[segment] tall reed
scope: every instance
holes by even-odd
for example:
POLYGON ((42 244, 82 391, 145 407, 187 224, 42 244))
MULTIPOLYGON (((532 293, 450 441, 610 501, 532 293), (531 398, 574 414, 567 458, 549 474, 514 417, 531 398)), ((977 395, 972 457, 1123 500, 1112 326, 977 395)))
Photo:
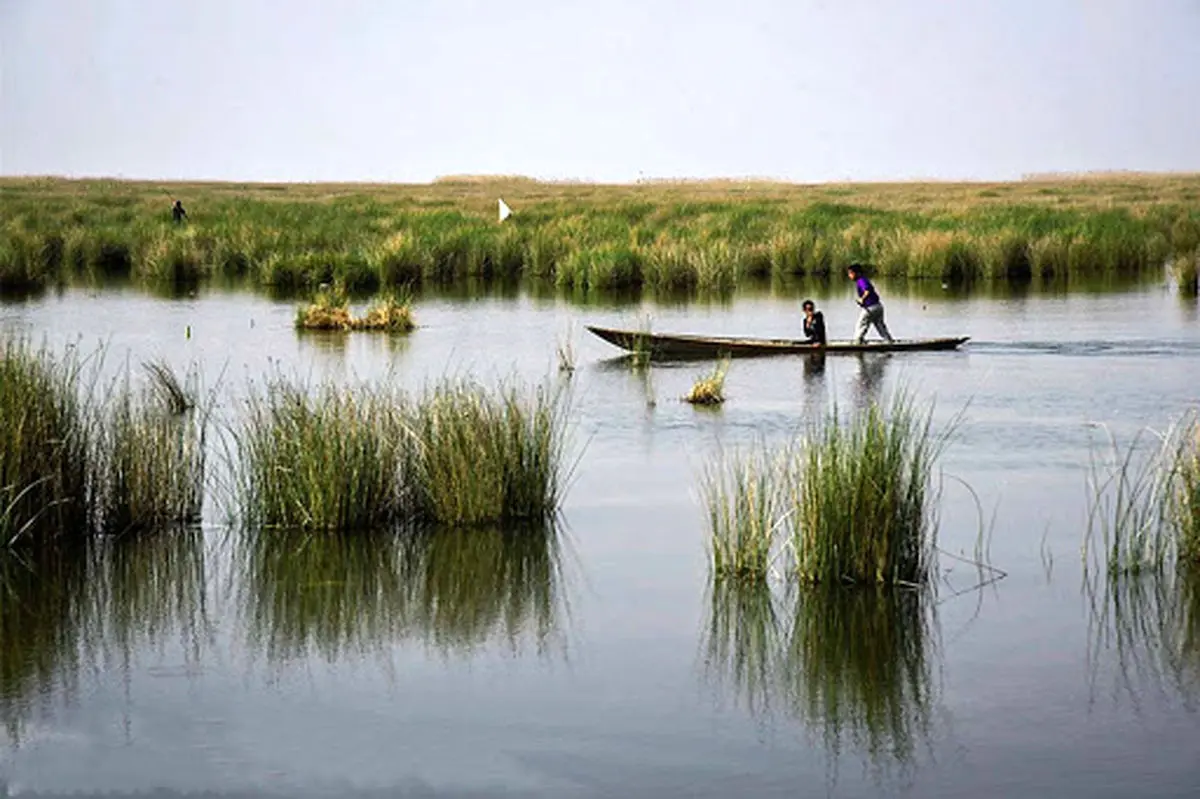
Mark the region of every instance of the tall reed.
POLYGON ((90 444, 96 421, 84 396, 83 359, 74 348, 59 358, 45 348, 36 351, 25 341, 0 341, 0 464, 0 546, 26 539, 84 535, 92 528, 92 502, 93 450, 90 444))
POLYGON ((95 447, 95 491, 94 510, 99 530, 110 534, 146 530, 154 530, 199 522, 205 487, 207 409, 196 409, 195 403, 171 371, 160 364, 150 370, 155 383, 139 392, 132 387, 128 374, 104 404, 95 447))
POLYGON ((470 382, 444 382, 430 391, 417 403, 413 416, 415 510, 420 517, 444 524, 481 524, 521 520, 547 520, 557 511, 564 474, 564 410, 559 395, 544 387, 528 392, 509 386, 492 393, 470 382))
POLYGON ((711 563, 714 574, 757 579, 765 578, 771 565, 779 529, 785 518, 787 503, 786 491, 781 478, 785 475, 786 454, 775 455, 761 446, 757 451, 732 455, 707 469, 702 484, 702 491, 709 518, 709 543, 711 563))
POLYGON ((920 584, 928 579, 936 544, 936 493, 933 479, 935 466, 954 425, 939 433, 932 429, 932 409, 920 415, 905 394, 897 394, 887 409, 873 402, 850 421, 840 419, 835 408, 821 424, 812 426, 799 441, 775 452, 762 445, 756 453, 724 460, 705 477, 705 499, 709 512, 710 543, 715 571, 762 576, 772 562, 772 550, 787 551, 791 560, 786 569, 793 576, 808 583, 920 584))
POLYGON ((236 449, 236 497, 244 524, 254 527, 339 531, 371 529, 393 523, 403 517, 407 500, 406 484, 411 448, 402 400, 386 390, 363 387, 349 391, 328 383, 313 388, 275 375, 262 386, 251 386, 245 401, 241 422, 234 434, 236 449))
POLYGON ((840 422, 836 409, 823 426, 809 433, 791 488, 794 513, 788 520, 796 575, 805 582, 922 583, 928 578, 936 542, 934 468, 949 433, 934 433, 931 410, 918 415, 904 394, 897 394, 886 411, 874 402, 847 424, 840 422))

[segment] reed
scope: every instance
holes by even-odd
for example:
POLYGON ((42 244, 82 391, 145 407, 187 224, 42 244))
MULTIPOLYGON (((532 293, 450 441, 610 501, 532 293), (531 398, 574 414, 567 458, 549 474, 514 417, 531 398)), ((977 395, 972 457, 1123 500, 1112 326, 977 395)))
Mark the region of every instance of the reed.
POLYGON ((718 362, 710 373, 700 376, 695 382, 687 395, 683 397, 684 401, 697 405, 713 406, 723 404, 725 400, 724 389, 725 378, 729 367, 729 360, 726 359, 718 362))
POLYGON ((345 531, 372 529, 390 524, 404 517, 407 504, 406 484, 411 448, 402 400, 383 389, 359 388, 347 390, 328 383, 311 388, 276 375, 260 386, 250 385, 238 428, 232 434, 237 456, 232 458, 237 508, 244 524, 252 528, 295 528, 305 530, 345 531))
POLYGON ((111 534, 162 529, 197 523, 200 519, 205 487, 207 409, 196 410, 194 398, 171 370, 161 363, 150 369, 153 383, 139 392, 131 386, 128 373, 119 388, 105 401, 95 442, 94 513, 98 531, 111 534))
POLYGON ((940 434, 932 429, 932 409, 919 415, 904 394, 897 394, 887 411, 874 402, 847 424, 843 424, 835 411, 820 428, 810 431, 789 484, 792 515, 787 518, 796 577, 814 583, 850 582, 874 584, 919 584, 928 579, 936 542, 934 468, 953 426, 940 434))
POLYGON ((1200 420, 1192 416, 1179 425, 1172 453, 1172 465, 1167 514, 1169 523, 1176 539, 1178 559, 1200 569, 1200 420))
POLYGON ((389 294, 369 305, 363 316, 354 318, 350 324, 350 328, 356 330, 383 331, 395 333, 409 333, 416 327, 413 317, 410 298, 406 296, 398 297, 389 294))
POLYGON ((426 393, 415 409, 412 424, 414 439, 414 488, 416 513, 424 519, 448 525, 473 525, 522 520, 548 521, 558 509, 561 484, 564 478, 564 411, 559 395, 543 387, 527 393, 510 386, 492 393, 471 382, 444 382, 426 393))
POLYGON ((786 456, 774 454, 764 448, 754 451, 732 455, 707 469, 702 486, 704 502, 708 510, 710 563, 715 576, 728 576, 759 580, 765 579, 771 566, 780 526, 785 517, 787 494, 782 475, 786 465, 786 456))
POLYGON ((922 184, 798 185, 764 182, 670 182, 606 186, 499 179, 403 186, 335 184, 289 185, 177 184, 171 192, 187 200, 190 223, 171 226, 161 184, 8 178, 0 183, 0 290, 27 290, 79 278, 131 277, 144 285, 182 286, 229 277, 274 290, 304 291, 329 281, 357 291, 529 278, 578 293, 728 291, 746 280, 834 274, 851 261, 872 262, 879 276, 929 278, 961 283, 975 281, 1078 280, 1098 275, 1158 277, 1167 259, 1195 253, 1200 178, 1194 174, 1024 181, 998 184, 922 184), (501 226, 493 220, 497 194, 514 203, 519 212, 501 226))
POLYGON ((295 320, 295 327, 301 330, 324 331, 344 331, 352 329, 355 321, 350 312, 348 300, 341 291, 320 291, 312 302, 298 308, 295 320))
POLYGON ((59 358, 45 348, 36 350, 23 341, 0 341, 0 432, 0 544, 11 545, 21 540, 84 535, 92 528, 93 466, 92 438, 96 419, 84 398, 83 359, 74 348, 59 358))

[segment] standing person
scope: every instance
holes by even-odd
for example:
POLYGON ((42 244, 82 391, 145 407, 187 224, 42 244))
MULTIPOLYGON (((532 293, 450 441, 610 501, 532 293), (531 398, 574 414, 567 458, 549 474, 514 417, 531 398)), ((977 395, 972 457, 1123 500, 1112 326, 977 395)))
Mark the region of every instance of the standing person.
POLYGON ((826 330, 822 312, 816 311, 814 301, 806 299, 802 304, 804 316, 803 329, 807 342, 815 345, 822 346, 826 345, 826 330))
POLYGON ((173 219, 176 224, 180 223, 185 219, 187 215, 180 200, 175 199, 171 210, 173 219))
POLYGON ((848 277, 856 283, 856 301, 862 310, 858 320, 855 343, 859 344, 863 343, 869 327, 873 325, 880 335, 888 342, 894 341, 885 323, 883 305, 872 283, 868 280, 863 272, 863 267, 858 264, 852 264, 847 268, 848 277))

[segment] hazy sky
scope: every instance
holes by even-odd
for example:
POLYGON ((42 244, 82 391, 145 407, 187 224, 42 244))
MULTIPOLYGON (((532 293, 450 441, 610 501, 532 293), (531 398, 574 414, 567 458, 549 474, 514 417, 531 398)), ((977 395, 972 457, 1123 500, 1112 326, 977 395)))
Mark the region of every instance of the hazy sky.
POLYGON ((426 180, 449 173, 517 173, 541 177, 625 180, 654 176, 768 176, 798 180, 1015 177, 1028 172, 1095 169, 1200 170, 1200 0, 588 0, 0 0, 0 173, 265 180, 426 180))

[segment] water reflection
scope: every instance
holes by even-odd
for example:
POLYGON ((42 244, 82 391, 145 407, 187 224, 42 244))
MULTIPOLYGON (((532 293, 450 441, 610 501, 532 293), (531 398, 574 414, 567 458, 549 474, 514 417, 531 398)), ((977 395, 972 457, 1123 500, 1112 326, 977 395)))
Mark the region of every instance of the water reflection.
POLYGON ((263 653, 270 662, 286 662, 317 654, 328 661, 385 650, 401 639, 414 638, 443 653, 466 653, 490 643, 500 643, 515 651, 530 643, 541 654, 552 644, 559 629, 561 575, 557 536, 552 528, 501 530, 494 529, 403 531, 373 535, 299 535, 247 533, 236 542, 236 580, 242 619, 252 649, 263 653))
POLYGON ((1147 691, 1169 691, 1171 695, 1189 704, 1200 703, 1200 569, 1192 565, 1149 573, 1093 576, 1085 586, 1091 602, 1091 622, 1089 630, 1091 674, 1093 691, 1106 663, 1113 666, 1114 691, 1140 702, 1147 691))
POLYGON ((839 586, 798 588, 781 593, 764 582, 721 580, 711 587, 706 645, 709 676, 757 716, 783 714, 800 720, 822 743, 834 769, 845 748, 854 748, 880 776, 896 767, 905 772, 913 765, 918 745, 929 738, 936 695, 933 662, 936 620, 929 591, 851 589, 839 586))
POLYGON ((24 723, 50 709, 56 701, 70 702, 77 692, 78 679, 85 669, 108 666, 129 670, 136 661, 140 650, 178 640, 185 665, 197 663, 208 636, 203 535, 197 528, 159 534, 101 540, 84 546, 42 546, 0 555, 0 717, 10 740, 19 741, 24 723))
POLYGON ((881 389, 883 384, 887 367, 893 356, 889 353, 859 353, 855 355, 858 369, 854 386, 854 402, 856 407, 863 408, 879 402, 881 389))

